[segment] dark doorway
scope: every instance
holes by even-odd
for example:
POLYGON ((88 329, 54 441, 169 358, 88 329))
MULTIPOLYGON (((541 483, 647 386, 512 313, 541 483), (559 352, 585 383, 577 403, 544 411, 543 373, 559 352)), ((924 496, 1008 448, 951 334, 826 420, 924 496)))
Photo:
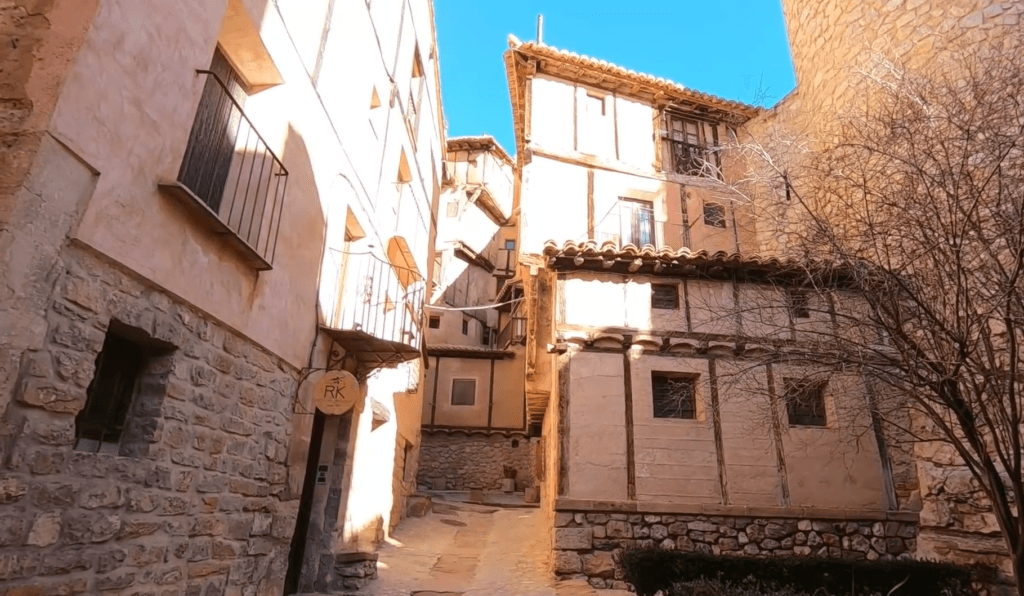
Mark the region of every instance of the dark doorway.
POLYGON ((313 495, 325 424, 325 415, 317 409, 314 416, 306 467, 296 524, 289 550, 288 565, 283 594, 288 595, 297 593, 299 581, 301 576, 304 554, 313 502, 313 495))

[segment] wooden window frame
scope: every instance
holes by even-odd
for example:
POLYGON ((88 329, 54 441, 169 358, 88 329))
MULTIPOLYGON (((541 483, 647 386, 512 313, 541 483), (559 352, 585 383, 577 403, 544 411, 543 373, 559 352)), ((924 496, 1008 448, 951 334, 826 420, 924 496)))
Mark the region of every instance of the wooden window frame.
POLYGON ((663 110, 662 120, 664 129, 662 135, 663 146, 662 169, 667 172, 684 175, 715 178, 720 180, 723 178, 718 129, 720 122, 686 115, 671 109, 663 110), (712 162, 715 171, 712 177, 702 165, 692 162, 686 166, 676 164, 676 152, 673 148, 677 145, 684 145, 695 154, 700 154, 701 159, 712 162), (687 124, 695 125, 697 133, 696 143, 689 139, 686 128, 687 124), (676 131, 673 125, 675 121, 682 124, 681 131, 676 131), (711 139, 705 129, 705 123, 711 129, 711 139), (677 132, 681 132, 684 138, 677 138, 677 132))
POLYGON ((651 308, 661 310, 676 310, 680 309, 679 289, 678 285, 674 284, 659 284, 651 283, 651 308), (667 292, 671 290, 671 303, 667 302, 667 292), (658 294, 659 290, 663 293, 659 298, 658 294))

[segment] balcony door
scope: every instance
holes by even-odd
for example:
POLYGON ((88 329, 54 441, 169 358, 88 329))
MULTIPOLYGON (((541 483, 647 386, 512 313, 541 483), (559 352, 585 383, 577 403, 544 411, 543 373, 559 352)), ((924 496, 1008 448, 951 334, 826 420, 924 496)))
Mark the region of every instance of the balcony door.
POLYGON ((632 244, 640 248, 646 245, 657 246, 653 202, 624 198, 619 198, 620 236, 622 244, 632 244))

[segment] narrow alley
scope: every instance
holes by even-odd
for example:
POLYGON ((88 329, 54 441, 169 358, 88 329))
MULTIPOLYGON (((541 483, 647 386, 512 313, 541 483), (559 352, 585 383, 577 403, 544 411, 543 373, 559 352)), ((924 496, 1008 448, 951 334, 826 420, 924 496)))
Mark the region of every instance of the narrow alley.
POLYGON ((612 596, 629 593, 615 590, 594 590, 584 580, 554 581, 549 569, 550 541, 541 509, 532 508, 499 508, 463 503, 434 502, 431 512, 420 518, 407 518, 379 551, 378 579, 360 593, 372 596, 472 596, 495 595, 540 596, 612 596))

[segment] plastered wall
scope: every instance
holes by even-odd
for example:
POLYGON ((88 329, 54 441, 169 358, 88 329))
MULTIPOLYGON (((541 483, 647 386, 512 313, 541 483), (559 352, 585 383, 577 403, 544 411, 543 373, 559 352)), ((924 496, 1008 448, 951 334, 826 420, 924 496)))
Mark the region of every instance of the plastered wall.
POLYGON ((615 354, 577 354, 570 362, 568 385, 568 459, 567 495, 575 498, 605 500, 623 500, 627 498, 626 487, 626 434, 623 422, 624 414, 623 363, 622 356, 615 354))

